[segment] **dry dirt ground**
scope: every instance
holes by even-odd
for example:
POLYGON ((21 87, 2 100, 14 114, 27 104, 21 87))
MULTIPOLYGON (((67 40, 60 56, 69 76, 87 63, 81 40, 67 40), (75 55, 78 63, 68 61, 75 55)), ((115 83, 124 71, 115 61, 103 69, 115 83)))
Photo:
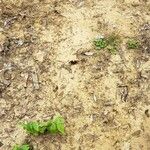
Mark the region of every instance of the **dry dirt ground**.
POLYGON ((11 150, 13 145, 27 142, 34 146, 34 150, 150 150, 150 57, 150 0, 1 0, 0 3, 0 150, 11 150), (66 136, 51 136, 47 135, 36 137, 30 136, 20 127, 20 123, 33 120, 47 120, 56 114, 60 114, 65 118, 66 132, 66 136), (106 50, 96 50, 93 44, 93 39, 99 36, 106 36, 116 32, 121 39, 120 47, 116 55, 110 53, 106 50), (133 50, 126 49, 126 44, 127 38, 135 37, 141 41, 142 45, 139 49, 133 50))

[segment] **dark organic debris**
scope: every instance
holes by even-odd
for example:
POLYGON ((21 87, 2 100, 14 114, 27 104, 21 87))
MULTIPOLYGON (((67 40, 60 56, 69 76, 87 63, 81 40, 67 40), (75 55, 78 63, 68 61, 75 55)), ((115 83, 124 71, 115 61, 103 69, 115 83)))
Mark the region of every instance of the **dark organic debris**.
POLYGON ((9 84, 5 84, 2 82, 0 82, 0 97, 2 97, 2 94, 5 89, 9 86, 9 84))
POLYGON ((2 46, 1 47, 1 54, 3 55, 7 55, 9 51, 13 50, 12 49, 11 45, 12 47, 11 39, 10 38, 6 38, 6 39, 2 46))
POLYGON ((22 42, 18 39, 9 37, 8 36, 3 44, 2 44, 0 52, 1 52, 1 54, 5 56, 9 54, 8 53, 15 49, 17 47, 22 45, 22 42))
POLYGON ((75 65, 80 61, 76 60, 72 60, 68 63, 71 65, 75 65))
POLYGON ((34 42, 33 39, 33 37, 31 36, 27 37, 20 38, 16 37, 6 37, 5 41, 0 46, 0 51, 1 55, 6 56, 11 52, 17 48, 19 48, 23 46, 28 46, 34 42))
POLYGON ((150 117, 149 109, 145 110, 145 115, 148 117, 150 117))
POLYGON ((1 43, 0 46, 0 54, 3 50, 3 47, 1 43))
POLYGON ((54 84, 53 87, 53 92, 57 92, 59 88, 58 86, 54 84))
POLYGON ((119 87, 119 92, 121 96, 121 100, 125 102, 127 101, 128 93, 128 86, 121 86, 123 85, 120 86, 119 84, 118 89, 119 87))
POLYGON ((0 141, 0 147, 4 146, 3 145, 2 141, 1 143, 0 141))
POLYGON ((134 132, 133 131, 132 136, 139 137, 141 133, 141 130, 138 130, 134 132))
POLYGON ((149 53, 150 53, 150 24, 147 23, 143 25, 142 26, 140 29, 140 37, 142 42, 142 46, 144 50, 145 51, 149 53))

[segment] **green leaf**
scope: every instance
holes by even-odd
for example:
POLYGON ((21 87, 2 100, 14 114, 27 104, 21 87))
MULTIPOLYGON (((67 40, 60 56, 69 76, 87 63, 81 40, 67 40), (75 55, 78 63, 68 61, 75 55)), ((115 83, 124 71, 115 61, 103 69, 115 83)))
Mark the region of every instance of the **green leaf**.
POLYGON ((94 45, 95 45, 97 49, 102 49, 106 48, 108 44, 107 45, 107 41, 103 38, 99 38, 95 40, 94 41, 94 45))
POLYGON ((20 146, 19 145, 15 145, 13 149, 14 150, 30 150, 30 146, 26 144, 20 146))
POLYGON ((45 133, 47 127, 47 123, 40 123, 39 126, 39 132, 43 134, 44 133, 45 133))
POLYGON ((39 126, 37 122, 31 122, 33 123, 29 124, 29 126, 32 132, 37 132, 38 134, 39 130, 39 126))
POLYGON ((52 121, 47 127, 48 132, 54 134, 60 133, 63 134, 65 133, 64 128, 64 120, 61 116, 58 116, 54 117, 54 119, 52 121))
POLYGON ((55 123, 52 123, 51 125, 47 127, 48 132, 54 134, 58 133, 57 127, 55 123))
POLYGON ((57 127, 58 131, 62 134, 66 133, 65 132, 64 125, 64 119, 63 118, 59 116, 60 117, 55 118, 54 121, 57 127))
POLYGON ((64 124, 64 120, 61 116, 57 116, 52 120, 47 121, 49 122, 42 122, 44 123, 38 122, 31 122, 24 124, 23 125, 23 129, 24 129, 29 133, 35 135, 43 134, 47 132, 52 133, 50 134, 55 134, 59 133, 63 134, 65 133, 64 124))
POLYGON ((33 122, 29 122, 29 123, 23 125, 23 128, 29 133, 35 135, 37 135, 41 133, 44 133, 46 129, 46 124, 44 123, 33 122))

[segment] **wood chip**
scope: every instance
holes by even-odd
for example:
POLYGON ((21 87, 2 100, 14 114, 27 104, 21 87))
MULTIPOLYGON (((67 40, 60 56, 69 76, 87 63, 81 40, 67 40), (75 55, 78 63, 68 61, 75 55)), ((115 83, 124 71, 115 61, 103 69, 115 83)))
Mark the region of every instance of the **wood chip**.
POLYGON ((88 51, 90 52, 86 52, 83 54, 87 56, 91 56, 95 53, 93 52, 92 52, 88 51))
POLYGON ((115 103, 111 101, 108 101, 104 103, 104 106, 110 106, 115 105, 115 103))
POLYGON ((32 73, 32 77, 34 89, 37 90, 39 89, 39 82, 38 78, 37 73, 33 72, 35 73, 32 73))
POLYGON ((126 142, 125 142, 121 149, 122 150, 130 150, 131 146, 130 143, 126 142))
POLYGON ((23 81, 23 85, 26 89, 28 84, 29 74, 27 73, 21 73, 21 77, 23 77, 24 83, 23 81))
POLYGON ((97 99, 95 95, 95 94, 93 94, 93 98, 96 103, 97 99))

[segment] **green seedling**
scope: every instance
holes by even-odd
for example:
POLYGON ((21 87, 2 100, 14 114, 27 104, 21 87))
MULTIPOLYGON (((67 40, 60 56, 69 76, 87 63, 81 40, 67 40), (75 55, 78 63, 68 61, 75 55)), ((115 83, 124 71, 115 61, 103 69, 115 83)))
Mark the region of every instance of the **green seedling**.
POLYGON ((116 54, 117 50, 117 48, 110 45, 107 47, 107 50, 112 54, 116 54))
POLYGON ((120 40, 119 36, 113 34, 107 38, 107 42, 108 44, 107 49, 110 53, 115 54, 116 53, 118 49, 118 45, 120 44, 120 40))
POLYGON ((19 145, 15 145, 13 149, 14 150, 31 150, 29 145, 25 144, 20 146, 19 145))
POLYGON ((107 47, 107 43, 106 39, 102 38, 98 38, 94 40, 94 45, 95 45, 97 49, 103 49, 107 47))
POLYGON ((57 116, 52 119, 54 120, 50 120, 46 122, 31 122, 24 124, 23 123, 23 127, 29 134, 36 135, 48 133, 55 134, 63 134, 65 133, 64 124, 64 120, 61 116, 57 116))
POLYGON ((139 48, 139 42, 137 40, 131 39, 127 41, 127 48, 130 49, 135 49, 139 48))
POLYGON ((54 119, 53 120, 48 122, 47 125, 47 131, 50 133, 54 134, 59 133, 64 134, 65 132, 64 123, 64 119, 61 117, 54 117, 54 119))
POLYGON ((106 38, 99 38, 95 40, 94 39, 94 44, 97 49, 105 49, 106 48, 109 52, 114 54, 114 52, 115 54, 118 48, 118 44, 119 46, 120 41, 119 37, 116 35, 113 34, 108 37, 106 38))
POLYGON ((34 122, 30 122, 26 124, 23 124, 23 128, 30 134, 37 135, 45 133, 47 126, 47 124, 46 123, 34 122))

